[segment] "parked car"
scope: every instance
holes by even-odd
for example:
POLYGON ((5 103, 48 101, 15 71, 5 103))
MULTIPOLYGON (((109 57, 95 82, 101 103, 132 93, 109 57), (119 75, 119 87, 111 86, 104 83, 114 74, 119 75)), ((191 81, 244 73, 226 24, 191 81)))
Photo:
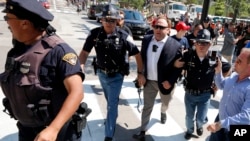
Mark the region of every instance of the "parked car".
POLYGON ((104 5, 102 4, 98 4, 100 5, 91 5, 89 9, 88 10, 87 15, 89 19, 94 19, 95 20, 96 19, 96 15, 97 13, 101 13, 102 10, 104 5))
POLYGON ((142 36, 146 34, 150 29, 150 25, 146 22, 146 18, 145 20, 143 16, 139 11, 134 10, 130 10, 124 9, 126 10, 123 10, 125 14, 124 21, 125 25, 129 27, 134 37, 135 36, 142 36))
POLYGON ((42 5, 43 6, 47 9, 51 8, 50 7, 50 4, 48 0, 38 0, 38 3, 39 1, 42 5))

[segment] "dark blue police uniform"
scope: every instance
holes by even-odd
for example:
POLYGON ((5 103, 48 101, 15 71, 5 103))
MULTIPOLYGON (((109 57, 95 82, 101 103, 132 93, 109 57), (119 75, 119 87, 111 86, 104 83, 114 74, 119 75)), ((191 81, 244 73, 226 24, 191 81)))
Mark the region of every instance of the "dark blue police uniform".
POLYGON ((90 33, 86 40, 85 44, 84 45, 83 50, 90 52, 93 47, 95 47, 96 54, 97 60, 97 68, 109 75, 111 75, 118 72, 123 74, 124 75, 128 75, 124 72, 128 64, 128 62, 127 57, 135 55, 139 53, 138 49, 134 43, 132 37, 130 36, 124 31, 116 27, 115 31, 110 35, 107 36, 107 35, 104 30, 103 27, 99 27, 90 31, 90 33))
MULTIPOLYGON (((18 19, 23 20, 23 19, 28 20, 38 29, 42 31, 46 31, 46 34, 34 44, 30 45, 26 45, 17 41, 13 42, 14 46, 8 53, 4 72, 0 74, 0 80, 3 93, 5 94, 8 107, 6 108, 11 114, 14 117, 18 120, 17 126, 19 130, 18 136, 20 141, 33 141, 37 135, 51 123, 61 109, 64 102, 68 94, 68 93, 63 82, 66 77, 77 74, 84 80, 84 75, 80 66, 80 63, 74 50, 71 48, 55 34, 55 29, 47 23, 53 20, 54 16, 43 7, 35 0, 8 0, 5 8, 2 12, 15 15, 18 19), (49 42, 45 41, 47 39, 52 39, 49 42), (46 49, 48 52, 44 53, 46 49), (44 56, 39 58, 38 57, 44 55, 44 56), (49 37, 57 37, 55 38, 51 38, 49 37)), ((77 131, 72 118, 66 122, 59 132, 56 140, 59 141, 81 141, 81 132, 77 131)), ((5 20, 8 21, 8 17, 4 16, 5 20)))
POLYGON ((108 34, 104 31, 105 25, 99 27, 92 30, 90 32, 83 47, 83 51, 89 53, 94 46, 96 52, 96 56, 97 74, 104 92, 105 97, 107 101, 107 116, 105 124, 105 141, 112 141, 115 131, 116 124, 116 120, 118 115, 118 107, 119 97, 121 90, 122 84, 124 79, 124 75, 129 75, 129 70, 128 57, 133 56, 139 54, 139 51, 137 47, 134 43, 133 39, 130 35, 120 28, 116 27, 116 21, 119 17, 119 13, 112 5, 108 5, 104 7, 102 16, 106 18, 102 20, 113 20, 113 22, 108 23, 108 21, 104 21, 103 25, 104 24, 111 24, 112 29, 112 33, 108 34))

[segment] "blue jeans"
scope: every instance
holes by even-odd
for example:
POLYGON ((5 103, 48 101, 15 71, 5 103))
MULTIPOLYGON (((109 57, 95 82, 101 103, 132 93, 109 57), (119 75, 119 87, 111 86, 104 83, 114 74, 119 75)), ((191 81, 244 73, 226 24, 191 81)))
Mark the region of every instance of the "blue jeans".
POLYGON ((114 135, 116 125, 116 121, 118 114, 118 109, 119 97, 121 90, 121 88, 123 83, 124 77, 123 75, 119 73, 115 73, 115 75, 111 77, 109 77, 109 76, 98 69, 97 72, 101 85, 103 89, 104 93, 107 103, 107 115, 105 125, 105 136, 107 137, 111 137, 111 139, 114 135))
POLYGON ((211 92, 203 93, 202 93, 198 96, 196 96, 186 92, 185 95, 184 99, 186 114, 186 118, 185 116, 186 121, 187 133, 188 133, 192 134, 194 131, 194 116, 196 119, 196 125, 197 129, 202 128, 203 125, 208 121, 207 118, 208 107, 210 103, 211 92), (195 111, 197 108, 196 117, 195 115, 195 111))

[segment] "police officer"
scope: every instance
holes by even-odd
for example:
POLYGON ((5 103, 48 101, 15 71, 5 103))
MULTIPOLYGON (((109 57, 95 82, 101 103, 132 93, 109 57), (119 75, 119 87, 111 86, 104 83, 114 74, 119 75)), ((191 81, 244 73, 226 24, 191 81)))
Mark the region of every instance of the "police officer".
POLYGON ((216 36, 214 30, 211 26, 210 23, 211 23, 211 19, 208 17, 206 17, 203 21, 202 25, 203 23, 203 29, 207 29, 210 33, 212 41, 212 43, 213 43, 216 36))
POLYGON ((4 105, 12 116, 17 120, 18 133, 19 141, 73 141, 81 141, 81 131, 77 131, 73 120, 71 120, 79 106, 83 98, 83 93, 82 82, 84 78, 76 53, 61 39, 55 34, 55 29, 47 23, 53 20, 54 16, 43 7, 35 0, 8 0, 5 8, 2 12, 6 13, 4 19, 7 23, 14 39, 14 47, 8 52, 5 66, 5 70, 0 76, 0 81, 3 92, 6 97, 3 101, 4 105))
POLYGON ((121 87, 124 79, 124 75, 128 75, 129 71, 129 65, 126 59, 127 58, 126 53, 130 56, 135 56, 137 64, 138 76, 137 75, 139 85, 145 84, 145 79, 142 74, 143 68, 141 57, 139 51, 134 42, 131 36, 123 30, 116 26, 117 22, 117 19, 119 19, 119 12, 110 4, 103 7, 102 18, 102 26, 91 30, 87 38, 79 57, 82 67, 84 67, 87 58, 93 47, 95 47, 96 54, 97 58, 97 74, 104 92, 105 97, 107 101, 107 118, 105 124, 105 141, 112 141, 115 131, 116 124, 116 120, 118 115, 118 108, 119 96, 121 91, 121 87))
MULTIPOLYGON (((194 41, 195 50, 191 49, 184 53, 182 59, 185 63, 184 68, 185 72, 184 73, 185 80, 184 81, 185 94, 184 99, 186 114, 186 118, 185 116, 186 122, 187 131, 185 137, 187 140, 191 138, 194 131, 194 119, 195 117, 197 135, 201 136, 203 133, 203 126, 207 121, 207 113, 211 95, 214 93, 214 89, 213 80, 215 73, 214 69, 216 65, 216 61, 212 63, 211 58, 209 51, 210 46, 212 45, 212 41, 210 32, 206 28, 199 31, 197 36, 194 41)), ((227 64, 229 63, 225 63, 225 65, 227 64)))

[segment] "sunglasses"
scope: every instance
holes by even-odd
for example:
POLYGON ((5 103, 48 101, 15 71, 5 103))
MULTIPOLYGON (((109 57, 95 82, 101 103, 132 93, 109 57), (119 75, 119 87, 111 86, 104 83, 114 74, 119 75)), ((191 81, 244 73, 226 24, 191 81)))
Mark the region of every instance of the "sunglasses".
POLYGON ((3 17, 5 21, 7 21, 13 19, 18 19, 18 18, 5 16, 3 17))
POLYGON ((159 25, 154 25, 153 27, 154 29, 158 29, 162 30, 168 28, 168 27, 161 26, 159 25))
POLYGON ((207 46, 211 43, 207 42, 198 42, 200 41, 196 42, 197 45, 202 46, 207 46))
POLYGON ((117 22, 116 19, 104 19, 104 22, 108 23, 112 23, 112 24, 117 22))

